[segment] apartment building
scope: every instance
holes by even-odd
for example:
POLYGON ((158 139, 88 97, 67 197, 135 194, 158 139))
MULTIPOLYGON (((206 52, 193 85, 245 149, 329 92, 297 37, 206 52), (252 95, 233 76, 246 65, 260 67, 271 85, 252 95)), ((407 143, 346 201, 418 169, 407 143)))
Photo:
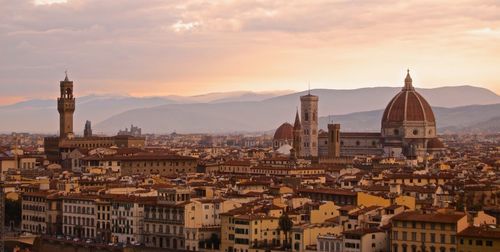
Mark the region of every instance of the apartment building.
POLYGON ((47 210, 48 206, 47 201, 48 191, 36 191, 34 192, 27 192, 22 195, 22 210, 21 229, 23 232, 27 232, 35 234, 47 234, 47 210))
POLYGON ((414 251, 445 252, 457 252, 457 234, 466 229, 468 225, 466 214, 461 212, 455 212, 451 211, 441 211, 433 213, 423 213, 415 211, 404 212, 397 215, 392 218, 391 251, 396 252, 414 251))
POLYGON ((235 212, 229 211, 228 213, 222 214, 221 227, 221 244, 220 251, 229 252, 244 252, 270 249, 281 245, 284 238, 284 233, 279 230, 279 217, 269 214, 261 212, 257 213, 249 213, 245 214, 241 209, 235 209, 235 212))
POLYGON ((111 234, 113 242, 119 242, 129 244, 138 242, 143 244, 143 230, 145 205, 155 202, 156 198, 154 197, 143 197, 123 195, 112 195, 111 208, 111 222, 112 232, 111 234))
POLYGON ((150 247, 172 249, 187 249, 185 241, 184 229, 185 221, 185 208, 186 204, 190 199, 190 190, 186 188, 160 188, 158 191, 158 196, 157 201, 146 204, 144 208, 144 243, 150 247))
POLYGON ((103 196, 96 201, 97 218, 96 225, 97 238, 96 240, 100 242, 104 242, 108 243, 112 241, 112 221, 111 216, 112 210, 111 197, 103 196))
POLYGON ((343 233, 344 237, 343 242, 343 252, 383 252, 387 251, 387 232, 378 228, 366 228, 364 229, 359 229, 346 231, 343 233))
POLYGON ((500 251, 500 229, 487 226, 471 226, 461 231, 457 236, 458 238, 458 252, 472 252, 476 251, 487 252, 495 252, 500 251))
POLYGON ((207 248, 218 249, 218 244, 212 244, 215 238, 220 239, 221 235, 220 229, 221 227, 221 214, 241 206, 241 204, 233 201, 220 199, 193 199, 185 205, 185 234, 186 250, 198 251, 198 250, 207 248), (200 244, 203 245, 201 248, 200 244))
POLYGON ((95 239, 97 234, 96 227, 97 216, 96 205, 97 196, 93 195, 77 194, 71 194, 62 197, 63 199, 62 203, 63 211, 63 230, 64 234, 82 239, 95 239))
POLYGON ((47 209, 46 213, 47 217, 46 221, 47 223, 47 235, 58 235, 63 233, 63 200, 60 194, 56 193, 48 194, 46 200, 47 202, 47 209))

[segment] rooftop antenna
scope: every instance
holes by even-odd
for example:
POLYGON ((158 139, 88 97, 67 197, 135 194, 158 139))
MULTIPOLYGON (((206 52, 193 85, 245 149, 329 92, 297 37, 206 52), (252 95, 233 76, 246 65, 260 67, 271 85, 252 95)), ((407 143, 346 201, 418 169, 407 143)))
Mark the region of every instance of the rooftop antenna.
POLYGON ((310 80, 308 83, 308 95, 310 95, 310 80))

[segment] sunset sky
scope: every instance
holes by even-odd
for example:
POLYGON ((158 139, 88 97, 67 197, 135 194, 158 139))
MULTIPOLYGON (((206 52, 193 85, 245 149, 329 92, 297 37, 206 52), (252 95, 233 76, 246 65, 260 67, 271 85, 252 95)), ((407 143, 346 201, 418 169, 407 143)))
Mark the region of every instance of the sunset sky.
POLYGON ((326 88, 347 89, 372 86, 401 86, 407 68, 411 68, 414 84, 418 87, 465 85, 481 86, 500 94, 500 1, 426 0, 404 1, 379 0, 361 1, 341 1, 301 0, 265 1, 137 0, 0 0, 0 105, 33 98, 52 98, 58 95, 58 81, 64 78, 65 69, 75 82, 77 95, 108 93, 141 96, 176 95, 192 95, 213 92, 244 90, 259 91, 282 90, 305 90, 310 81, 312 88, 326 88))

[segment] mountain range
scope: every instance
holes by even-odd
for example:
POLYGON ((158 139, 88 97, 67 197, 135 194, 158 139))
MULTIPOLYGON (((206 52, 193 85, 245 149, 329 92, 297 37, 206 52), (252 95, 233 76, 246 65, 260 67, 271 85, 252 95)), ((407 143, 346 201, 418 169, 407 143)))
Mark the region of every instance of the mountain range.
MULTIPOLYGON (((77 105, 75 113, 75 130, 77 134, 82 130, 85 120, 92 120, 94 132, 112 134, 132 124, 143 128, 143 132, 152 133, 168 133, 174 131, 181 133, 217 133, 266 131, 274 129, 284 122, 293 122, 296 110, 300 104, 300 96, 308 93, 286 91, 259 93, 243 92, 211 93, 204 95, 186 97, 178 96, 154 97, 139 97, 108 95, 91 95, 77 98, 77 105)), ((417 90, 432 105, 438 121, 438 127, 441 132, 452 132, 475 129, 480 126, 489 131, 498 131, 500 120, 500 96, 486 89, 470 86, 456 86, 417 90)), ((329 121, 340 123, 343 131, 379 131, 382 111, 388 102, 401 89, 396 87, 375 87, 348 90, 328 89, 314 89, 309 92, 319 96, 320 127, 324 129, 329 121)), ((0 132, 23 131, 55 134, 58 128, 58 116, 55 99, 51 100, 30 100, 0 107, 0 117, 9 119, 0 123, 0 132)))

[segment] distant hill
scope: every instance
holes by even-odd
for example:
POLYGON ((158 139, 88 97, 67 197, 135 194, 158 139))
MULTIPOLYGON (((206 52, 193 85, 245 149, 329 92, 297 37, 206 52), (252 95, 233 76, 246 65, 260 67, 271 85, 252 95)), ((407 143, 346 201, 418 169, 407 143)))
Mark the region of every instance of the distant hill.
MULTIPOLYGON (((263 131, 276 128, 283 122, 293 122, 296 108, 300 105, 299 97, 306 92, 300 92, 255 102, 237 102, 194 104, 171 104, 145 109, 136 109, 112 116, 96 125, 99 130, 108 132, 132 123, 142 125, 144 132, 166 133, 174 131, 187 133, 194 132, 216 133, 231 132, 244 132, 263 131)), ((320 97, 319 108, 320 116, 359 113, 359 111, 371 111, 384 108, 391 98, 398 92, 400 88, 383 88, 367 88, 352 90, 329 90, 323 89, 310 91, 320 97)), ((466 86, 461 87, 451 87, 417 90, 432 104, 436 107, 453 107, 479 104, 500 103, 500 97, 492 92, 485 89, 466 86)), ((380 126, 381 111, 372 113, 363 113, 350 116, 350 120, 345 122, 345 126, 352 125, 352 130, 374 130, 380 126)), ((342 117, 336 117, 333 119, 341 121, 342 117)), ((439 110, 435 113, 439 116, 439 110)), ((455 117, 461 117, 458 113, 455 117)), ((449 120, 445 117, 443 121, 449 120)))
MULTIPOLYGON (((198 132, 213 133, 266 131, 277 127, 284 122, 293 122, 295 111, 300 103, 299 97, 307 92, 300 92, 278 96, 274 93, 231 92, 227 93, 213 93, 199 96, 185 97, 174 96, 142 98, 122 96, 88 96, 77 98, 77 107, 75 113, 75 130, 77 134, 81 132, 85 120, 92 120, 94 132, 113 134, 131 124, 137 125, 143 128, 143 132, 164 133, 175 131, 182 133, 198 132)), ((355 130, 374 130, 380 127, 380 112, 394 95, 401 90, 397 87, 377 87, 348 90, 322 89, 311 90, 311 93, 320 96, 319 109, 320 116, 336 115, 333 120, 342 122, 345 118, 343 129, 351 128, 355 130)), ((55 100, 31 100, 15 104, 0 107, 0 117, 9 119, 0 124, 0 132, 20 131, 56 133, 58 129, 58 116, 55 100)), ((493 104, 500 103, 500 97, 487 89, 469 86, 459 86, 428 89, 416 89, 435 107, 451 108, 461 106, 493 104)), ((454 114, 453 118, 459 118, 461 114, 454 114)), ((327 122, 329 118, 323 118, 323 123, 327 122)), ((445 118, 437 123, 448 120, 445 118)))
MULTIPOLYGON (((500 132, 500 103, 488 105, 471 105, 452 108, 432 107, 436 117, 438 130, 441 133, 472 132, 500 132)), ((325 128, 332 117, 336 124, 341 123, 341 130, 354 132, 365 131, 380 132, 381 121, 383 110, 375 110, 373 111, 360 112, 343 115, 339 115, 328 117, 320 117, 320 128, 325 128)))
MULTIPOLYGON (((58 122, 59 118, 57 110, 57 100, 31 100, 10 105, 4 106, 0 106, 0 118, 8 118, 0 123, 0 132, 11 132, 9 131, 24 132, 56 133, 58 129, 58 122)), ((74 126, 78 131, 83 128, 85 120, 91 120, 95 123, 105 119, 111 115, 137 108, 153 107, 164 104, 175 103, 174 101, 159 97, 147 98, 141 98, 122 96, 102 96, 93 95, 81 97, 76 99, 76 108, 74 122, 74 126)))

